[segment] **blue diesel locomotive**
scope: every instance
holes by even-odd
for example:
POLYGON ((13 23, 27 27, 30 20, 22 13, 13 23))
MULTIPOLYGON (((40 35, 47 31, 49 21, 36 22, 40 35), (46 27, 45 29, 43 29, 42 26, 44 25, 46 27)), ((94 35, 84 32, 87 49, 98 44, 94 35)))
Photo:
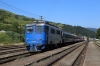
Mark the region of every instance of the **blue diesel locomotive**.
POLYGON ((57 27, 54 26, 49 24, 47 21, 35 21, 31 24, 26 24, 24 34, 25 40, 25 44, 26 50, 28 50, 30 52, 34 52, 43 50, 47 45, 55 44, 53 45, 55 45, 67 42, 73 42, 78 40, 74 40, 76 36, 73 35, 69 33, 63 31, 57 27))

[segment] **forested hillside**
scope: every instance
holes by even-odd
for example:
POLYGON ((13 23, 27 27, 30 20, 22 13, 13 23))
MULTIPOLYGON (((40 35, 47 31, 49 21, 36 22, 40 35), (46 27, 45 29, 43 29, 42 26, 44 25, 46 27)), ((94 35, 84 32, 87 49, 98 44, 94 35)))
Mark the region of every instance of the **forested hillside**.
MULTIPOLYGON (((0 10, 0 31, 3 30, 7 31, 6 32, 6 34, 4 34, 0 33, 0 43, 4 43, 2 42, 7 41, 6 43, 10 43, 11 41, 14 42, 23 42, 24 40, 23 36, 24 28, 25 24, 33 22, 33 21, 37 19, 33 18, 30 18, 22 15, 18 15, 8 11, 1 9, 0 10), (4 38, 7 37, 6 39, 4 38)), ((57 26, 63 30, 64 30, 71 33, 82 36, 95 37, 95 32, 91 31, 80 26, 73 26, 65 24, 56 23, 54 22, 49 22, 52 24, 56 26, 57 26)))
POLYGON ((24 33, 24 28, 25 24, 29 23, 35 20, 34 18, 29 18, 25 16, 21 15, 18 15, 8 11, 1 9, 0 10, 0 31, 3 30, 7 32, 3 33, 5 32, 0 32, 0 44, 3 43, 3 44, 6 43, 4 44, 14 43, 23 42, 24 40, 23 31, 24 33))
POLYGON ((97 29, 95 28, 85 28, 90 30, 96 32, 97 32, 97 29))

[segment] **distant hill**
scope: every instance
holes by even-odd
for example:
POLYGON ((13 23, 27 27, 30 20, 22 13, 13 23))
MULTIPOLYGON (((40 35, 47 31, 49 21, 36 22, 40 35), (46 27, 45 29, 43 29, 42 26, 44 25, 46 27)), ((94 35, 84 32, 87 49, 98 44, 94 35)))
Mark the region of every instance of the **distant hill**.
POLYGON ((96 32, 98 30, 95 28, 85 28, 90 30, 96 32))
MULTIPOLYGON (((15 14, 6 10, 0 9, 0 30, 11 31, 13 31, 20 34, 23 34, 24 30, 24 28, 25 24, 33 22, 33 21, 37 19, 33 18, 30 18, 23 15, 21 15, 15 14)), ((53 25, 58 27, 63 30, 71 33, 74 34, 81 36, 95 37, 95 32, 87 29, 83 27, 79 26, 74 26, 66 24, 57 23, 49 21, 49 23, 53 25)))

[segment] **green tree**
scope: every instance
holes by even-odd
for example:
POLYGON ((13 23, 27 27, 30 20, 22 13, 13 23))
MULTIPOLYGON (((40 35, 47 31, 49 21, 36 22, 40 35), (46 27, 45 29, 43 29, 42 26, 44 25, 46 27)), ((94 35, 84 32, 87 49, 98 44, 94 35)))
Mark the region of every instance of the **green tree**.
POLYGON ((0 43, 7 44, 9 44, 11 42, 11 38, 5 33, 0 33, 0 43))
POLYGON ((97 29, 96 38, 99 39, 100 39, 100 28, 97 29))
POLYGON ((23 34, 24 30, 24 28, 20 23, 18 28, 19 30, 19 32, 17 33, 23 34))
POLYGON ((19 17, 19 15, 15 15, 15 18, 18 19, 19 17))
POLYGON ((3 20, 9 17, 9 14, 4 11, 0 10, 0 21, 5 21, 3 20))
POLYGON ((19 25, 18 22, 13 22, 12 25, 12 29, 13 31, 18 33, 19 31, 19 27, 18 29, 19 25))

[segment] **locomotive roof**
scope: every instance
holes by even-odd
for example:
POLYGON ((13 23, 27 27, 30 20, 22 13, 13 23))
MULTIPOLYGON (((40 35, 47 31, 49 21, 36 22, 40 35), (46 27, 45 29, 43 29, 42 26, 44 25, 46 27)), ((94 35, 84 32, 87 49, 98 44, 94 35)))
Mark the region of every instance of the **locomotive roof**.
POLYGON ((28 24, 25 25, 28 26, 32 26, 38 24, 45 24, 45 22, 43 21, 33 21, 32 23, 28 24))
POLYGON ((51 27, 56 28, 60 30, 62 30, 56 26, 52 25, 47 21, 42 21, 44 20, 40 21, 42 20, 38 21, 33 21, 33 23, 27 24, 25 25, 27 26, 40 25, 47 25, 51 27))
POLYGON ((32 23, 28 24, 26 24, 26 26, 39 24, 48 24, 48 22, 46 21, 41 20, 43 21, 33 21, 32 23))

